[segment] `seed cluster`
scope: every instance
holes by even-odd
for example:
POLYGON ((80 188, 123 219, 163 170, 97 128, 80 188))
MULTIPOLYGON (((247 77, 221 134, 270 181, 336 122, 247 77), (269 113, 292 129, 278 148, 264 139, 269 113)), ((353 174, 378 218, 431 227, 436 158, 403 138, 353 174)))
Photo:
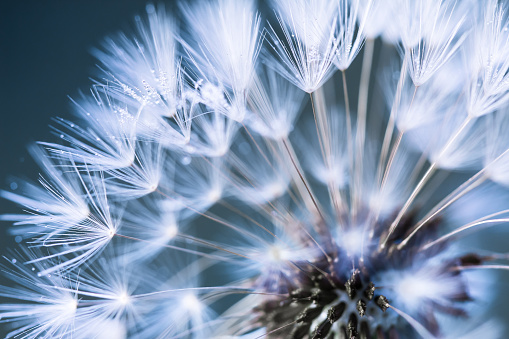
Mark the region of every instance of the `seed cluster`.
POLYGON ((345 281, 337 277, 325 277, 318 268, 307 274, 300 287, 290 291, 288 298, 268 301, 255 310, 260 314, 258 321, 266 327, 270 338, 311 338, 315 339, 324 338, 369 338, 376 333, 383 335, 384 330, 380 328, 374 328, 368 321, 376 314, 368 314, 384 311, 388 308, 389 302, 385 296, 376 294, 376 286, 371 282, 366 282, 359 270, 354 270, 350 277, 345 281), (286 328, 278 329, 287 324, 291 324, 286 328))
MULTIPOLYGON (((409 267, 416 258, 424 256, 433 257, 443 250, 448 244, 443 244, 442 248, 431 250, 419 250, 431 239, 436 238, 436 230, 440 221, 428 225, 428 231, 413 239, 413 244, 407 250, 398 250, 397 245, 410 231, 409 225, 414 224, 413 213, 402 220, 402 228, 394 233, 384 250, 370 249, 367 262, 352 258, 330 241, 324 246, 330 253, 310 263, 295 263, 296 271, 293 279, 288 279, 286 287, 287 297, 270 298, 254 309, 257 316, 256 325, 266 328, 268 338, 317 338, 371 339, 396 338, 414 333, 410 326, 404 322, 398 322, 397 317, 391 317, 384 312, 389 308, 390 302, 386 296, 378 293, 372 278, 378 273, 397 268, 409 267), (350 268, 340 265, 341 261, 352 261, 350 268)), ((434 313, 436 311, 456 316, 467 316, 462 308, 453 304, 471 300, 460 272, 454 267, 463 266, 479 265, 486 259, 471 253, 443 263, 440 270, 445 274, 457 280, 458 291, 450 295, 451 304, 432 307, 427 307, 420 320, 430 333, 438 336, 440 331, 434 313)), ((386 220, 375 226, 375 234, 386 229, 391 220, 386 220)))

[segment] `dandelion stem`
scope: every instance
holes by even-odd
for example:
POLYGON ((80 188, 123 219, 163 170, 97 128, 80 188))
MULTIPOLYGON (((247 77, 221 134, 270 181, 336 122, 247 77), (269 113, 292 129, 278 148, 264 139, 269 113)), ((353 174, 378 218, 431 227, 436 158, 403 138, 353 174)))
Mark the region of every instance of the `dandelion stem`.
MULTIPOLYGON (((404 130, 400 130, 396 139, 396 140, 393 145, 385 170, 380 188, 382 191, 388 176, 397 153, 401 144, 401 142, 405 132, 404 130)), ((409 108, 409 112, 411 110, 413 105, 416 94, 419 87, 415 85, 414 91, 409 108)))
POLYGON ((194 250, 191 250, 183 248, 176 246, 166 244, 162 244, 158 242, 124 235, 117 233, 113 235, 115 236, 135 241, 146 242, 146 243, 157 244, 157 245, 165 248, 172 249, 183 252, 198 255, 204 257, 205 257, 216 260, 226 261, 230 261, 229 259, 209 254, 194 250))
POLYGON ((275 238, 278 239, 278 237, 272 232, 251 217, 241 211, 225 201, 221 201, 220 204, 224 206, 230 210, 245 218, 254 224, 261 228, 275 238))
POLYGON ((264 334, 255 338, 255 339, 259 339, 267 336, 271 334, 281 330, 298 322, 296 320, 292 322, 275 329, 264 334))
MULTIPOLYGON (((328 169, 332 169, 331 140, 329 130, 330 125, 328 121, 322 105, 318 105, 318 110, 315 106, 315 103, 313 97, 313 91, 310 95, 313 113, 318 139, 323 160, 325 165, 328 169)), ((339 193, 335 187, 334 179, 330 177, 327 181, 329 195, 332 202, 338 223, 342 228, 343 224, 339 222, 339 218, 342 214, 342 211, 340 203, 341 198, 338 197, 339 193)))
MULTIPOLYGON (((210 213, 203 213, 192 207, 187 204, 184 204, 183 201, 178 201, 186 208, 196 213, 201 216, 225 226, 237 232, 246 236, 251 237, 259 241, 262 240, 256 236, 252 233, 239 227, 224 220, 223 220, 217 216, 213 215, 210 213)), ((173 200, 177 200, 176 199, 163 192, 159 188, 155 191, 166 197, 173 200)), ((262 227, 262 229, 270 234, 273 234, 266 229, 267 228, 262 227)))
POLYGON ((425 250, 441 242, 442 242, 459 233, 474 227, 482 225, 495 224, 504 223, 509 222, 509 218, 491 219, 490 218, 496 217, 504 214, 509 213, 509 210, 504 210, 486 216, 478 219, 472 222, 458 228, 450 232, 436 240, 425 245, 422 249, 425 250))
MULTIPOLYGON (((314 92, 311 92, 310 94, 309 92, 311 104, 313 116, 315 123, 316 131, 322 157, 324 161, 328 165, 326 161, 327 160, 327 156, 325 155, 326 149, 323 138, 326 138, 326 134, 325 136, 326 131, 322 128, 321 128, 323 124, 319 124, 319 120, 321 118, 326 118, 326 116, 324 117, 320 114, 320 118, 317 115, 314 102, 313 95, 314 92)), ((325 126, 327 122, 325 120, 325 126)))
POLYGON ((300 168, 296 162, 295 157, 286 140, 282 140, 282 142, 288 154, 293 166, 295 169, 311 200, 316 210, 319 215, 321 220, 325 221, 325 219, 318 204, 316 199, 313 194, 308 184, 306 179, 302 173, 301 169, 300 168))
MULTIPOLYGON (((141 294, 133 295, 132 298, 143 298, 155 296, 158 296, 162 294, 167 294, 183 292, 188 291, 195 291, 202 292, 215 291, 219 290, 224 292, 239 293, 249 293, 256 294, 273 295, 280 296, 281 294, 262 292, 255 292, 248 288, 243 287, 227 286, 212 286, 210 287, 196 287, 176 289, 172 289, 152 292, 141 294)), ((286 296, 285 294, 281 296, 286 296)))
MULTIPOLYGON (((347 84, 346 75, 345 71, 343 69, 341 72, 342 76, 343 88, 345 104, 347 132, 347 142, 349 165, 349 173, 350 177, 353 177, 354 169, 354 162, 352 136, 352 128, 350 107, 347 84)), ((351 196, 351 202, 356 199, 356 193, 352 187, 351 196)))
POLYGON ((182 234, 179 234, 176 236, 202 245, 232 254, 243 258, 252 260, 252 259, 246 256, 224 248, 220 246, 204 240, 191 236, 182 234))
POLYGON ((459 136, 462 132, 465 129, 472 119, 472 117, 468 116, 463 123, 457 130, 454 135, 451 136, 448 141, 442 149, 437 158, 430 166, 411 194, 409 198, 403 207, 398 214, 398 215, 391 225, 388 233, 385 239, 379 247, 384 248, 386 243, 398 225, 401 219, 408 209, 413 202, 416 197, 424 186, 435 172, 437 168, 439 159, 444 155, 447 150, 459 136))
MULTIPOLYGON (((359 90, 357 117, 356 140, 356 153, 354 179, 355 192, 360 196, 362 195, 360 191, 361 189, 361 184, 363 169, 364 148, 366 132, 366 122, 369 93, 370 76, 373 63, 374 48, 375 40, 373 39, 367 39, 365 44, 364 51, 360 85, 359 90)), ((352 213, 356 214, 358 201, 354 198, 352 213)))
POLYGON ((433 163, 429 168, 417 185, 416 187, 403 207, 400 211, 396 218, 391 225, 388 233, 386 237, 379 247, 384 248, 387 242, 394 231, 398 225, 401 219, 408 209, 417 195, 430 178, 434 173, 436 169, 437 164, 433 163))
POLYGON ((445 209, 469 192, 477 187, 486 181, 487 177, 483 176, 477 176, 483 173, 479 172, 451 193, 438 204, 424 217, 414 227, 412 232, 398 245, 398 249, 402 249, 408 242, 419 230, 421 228, 434 218, 445 209))
POLYGON ((398 246, 398 250, 405 246, 408 241, 421 227, 432 219, 446 208, 463 196, 486 181, 488 178, 485 173, 489 166, 490 166, 508 153, 509 149, 507 149, 495 159, 485 166, 479 171, 470 178, 451 193, 438 204, 424 217, 420 220, 414 228, 414 231, 405 239, 398 246))
POLYGON ((255 145, 255 146, 264 159, 275 172, 275 169, 270 161, 263 151, 254 138, 246 126, 242 123, 242 125, 244 129, 248 135, 255 145))
MULTIPOLYGON (((325 223, 325 219, 318 204, 313 195, 307 183, 305 178, 301 172, 298 165, 295 160, 293 154, 286 141, 287 140, 282 140, 283 144, 287 151, 289 155, 291 161, 308 193, 311 200, 316 210, 319 215, 321 223, 325 223)), ((307 235, 311 238, 326 257, 329 262, 332 260, 326 252, 312 236, 305 230, 307 235)))
POLYGON ((381 184, 383 165, 386 159, 395 125, 395 120, 397 116, 397 112, 399 107, 402 93, 406 77, 407 67, 407 63, 403 61, 402 67, 400 71, 400 77, 398 81, 397 88, 394 100, 392 106, 390 114, 388 123, 386 128, 381 150, 379 162, 377 178, 381 184))

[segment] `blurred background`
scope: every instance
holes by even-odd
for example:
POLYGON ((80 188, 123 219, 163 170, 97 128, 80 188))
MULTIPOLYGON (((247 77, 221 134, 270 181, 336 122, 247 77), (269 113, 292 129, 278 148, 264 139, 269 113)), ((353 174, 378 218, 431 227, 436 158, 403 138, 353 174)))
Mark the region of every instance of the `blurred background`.
MULTIPOLYGON (((71 118, 71 107, 69 97, 76 97, 80 90, 87 91, 92 82, 89 78, 98 73, 95 60, 91 53, 92 48, 98 47, 104 38, 120 31, 132 31, 134 15, 145 13, 145 1, 124 0, 102 1, 97 0, 77 1, 2 1, 0 10, 0 189, 15 189, 17 185, 15 177, 28 178, 36 181, 39 171, 27 152, 27 146, 31 143, 42 140, 53 140, 49 126, 53 117, 71 118)), ((4 248, 13 241, 7 235, 8 223, 0 221, 0 247, 4 248)), ((16 207, 1 199, 0 204, 0 214, 18 211, 16 207)))

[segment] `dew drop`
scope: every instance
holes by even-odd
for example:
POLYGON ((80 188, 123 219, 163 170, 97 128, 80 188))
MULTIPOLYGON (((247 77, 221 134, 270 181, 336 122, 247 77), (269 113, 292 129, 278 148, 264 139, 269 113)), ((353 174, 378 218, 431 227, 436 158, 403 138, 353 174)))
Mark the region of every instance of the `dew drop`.
POLYGON ((10 189, 12 190, 16 190, 18 188, 18 184, 15 182, 11 182, 10 185, 10 189))
POLYGON ((16 243, 20 243, 22 241, 22 237, 18 235, 19 236, 16 236, 14 240, 15 240, 16 243))
POLYGON ((14 265, 17 261, 14 257, 11 261, 14 265))

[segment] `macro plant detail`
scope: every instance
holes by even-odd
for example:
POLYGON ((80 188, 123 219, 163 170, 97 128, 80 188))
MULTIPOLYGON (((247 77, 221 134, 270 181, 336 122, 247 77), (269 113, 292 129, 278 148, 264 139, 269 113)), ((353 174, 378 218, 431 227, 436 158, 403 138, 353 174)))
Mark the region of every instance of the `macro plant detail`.
POLYGON ((56 118, 52 130, 61 142, 40 142, 29 150, 42 169, 38 183, 18 180, 15 191, 0 191, 0 196, 22 206, 23 212, 0 216, 13 223, 12 230, 20 246, 4 253, 3 273, 12 283, 0 287, 0 325, 9 328, 8 338, 405 338, 503 338, 507 330, 493 308, 493 297, 508 298, 503 288, 496 288, 497 271, 509 269, 509 254, 484 248, 477 238, 500 230, 509 220, 508 196, 509 176, 509 20, 505 3, 494 0, 281 0, 267 1, 211 0, 180 2, 176 11, 169 11, 162 5, 147 5, 146 14, 136 18, 136 34, 111 36, 95 51, 100 71, 89 92, 73 99, 76 120, 56 118))

